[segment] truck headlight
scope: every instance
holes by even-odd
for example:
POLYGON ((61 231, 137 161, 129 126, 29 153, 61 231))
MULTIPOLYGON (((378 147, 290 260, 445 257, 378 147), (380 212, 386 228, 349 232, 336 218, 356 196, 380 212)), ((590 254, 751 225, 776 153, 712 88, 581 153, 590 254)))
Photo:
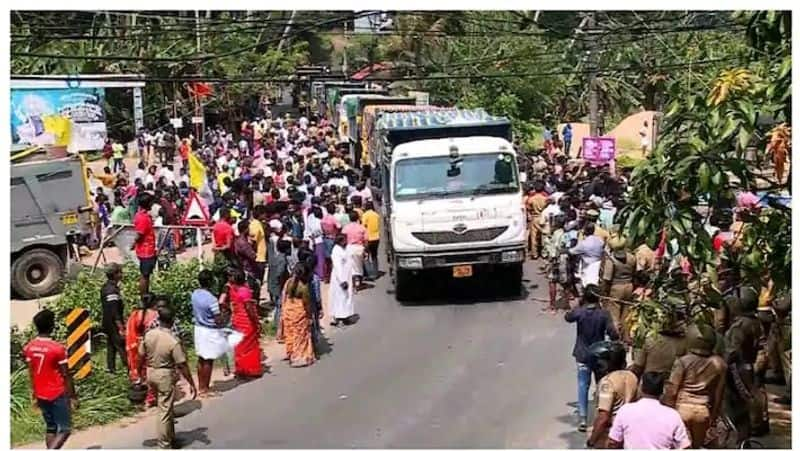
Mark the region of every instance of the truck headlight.
POLYGON ((406 258, 399 258, 399 267, 407 269, 417 269, 422 268, 423 264, 422 263, 422 257, 410 257, 406 258))
POLYGON ((501 262, 506 263, 519 262, 523 260, 523 252, 520 250, 515 250, 511 251, 506 251, 502 252, 501 257, 501 262))

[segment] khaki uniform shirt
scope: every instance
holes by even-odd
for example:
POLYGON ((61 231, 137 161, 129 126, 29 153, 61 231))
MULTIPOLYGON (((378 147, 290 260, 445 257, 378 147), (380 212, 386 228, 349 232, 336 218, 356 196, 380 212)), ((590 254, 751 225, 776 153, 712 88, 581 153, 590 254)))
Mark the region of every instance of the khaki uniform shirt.
POLYGON ((547 196, 540 193, 536 193, 526 198, 525 203, 530 219, 535 225, 540 225, 536 222, 538 222, 542 212, 547 206, 547 196))
POLYGON ((147 331, 139 346, 139 355, 145 357, 148 368, 159 369, 173 369, 178 365, 185 363, 187 359, 185 353, 179 340, 174 336, 170 330, 160 327, 147 331))
POLYGON ((676 404, 704 405, 710 409, 721 399, 723 393, 727 366, 721 357, 714 355, 704 356, 693 353, 688 353, 675 361, 665 392, 670 393, 677 391, 676 404))
POLYGON ((728 354, 738 352, 742 359, 742 363, 751 365, 755 363, 757 357, 759 346, 759 340, 762 335, 762 329, 759 320, 751 316, 738 316, 725 334, 725 349, 728 354))
POLYGON ((612 419, 623 405, 636 399, 638 387, 638 378, 633 372, 626 370, 619 370, 610 373, 602 378, 598 385, 598 410, 608 411, 612 419))
POLYGON ((650 271, 655 265, 655 252, 646 245, 644 244, 637 248, 635 252, 636 264, 636 271, 650 271))
POLYGON ((645 340, 644 346, 641 352, 637 353, 634 365, 642 369, 643 373, 648 372, 669 373, 672 369, 676 359, 687 353, 687 342, 685 336, 658 334, 645 340))
POLYGON ((601 264, 600 276, 602 280, 612 284, 622 284, 631 283, 635 267, 635 258, 631 253, 626 253, 624 262, 615 255, 611 254, 605 255, 601 264))

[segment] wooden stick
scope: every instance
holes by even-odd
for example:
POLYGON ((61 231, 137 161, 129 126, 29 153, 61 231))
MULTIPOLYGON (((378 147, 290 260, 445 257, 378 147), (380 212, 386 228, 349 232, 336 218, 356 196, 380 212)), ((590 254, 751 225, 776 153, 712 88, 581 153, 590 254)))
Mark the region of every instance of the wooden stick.
POLYGON ((91 270, 91 274, 95 274, 94 273, 96 269, 99 264, 101 257, 105 260, 104 250, 108 243, 112 240, 124 229, 124 225, 116 225, 119 227, 113 231, 102 238, 101 245, 100 244, 99 252, 96 258, 91 270))

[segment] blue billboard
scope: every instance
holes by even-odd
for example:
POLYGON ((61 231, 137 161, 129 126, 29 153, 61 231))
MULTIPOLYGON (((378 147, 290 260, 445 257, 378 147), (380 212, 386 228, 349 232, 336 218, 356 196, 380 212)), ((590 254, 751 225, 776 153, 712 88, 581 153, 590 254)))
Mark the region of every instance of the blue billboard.
POLYGON ((37 145, 59 145, 59 135, 68 134, 68 150, 73 151, 98 150, 102 149, 107 136, 104 97, 104 88, 69 88, 67 89, 12 89, 10 102, 11 112, 11 126, 12 144, 37 145), (68 119, 68 131, 64 132, 65 122, 62 118, 68 119))

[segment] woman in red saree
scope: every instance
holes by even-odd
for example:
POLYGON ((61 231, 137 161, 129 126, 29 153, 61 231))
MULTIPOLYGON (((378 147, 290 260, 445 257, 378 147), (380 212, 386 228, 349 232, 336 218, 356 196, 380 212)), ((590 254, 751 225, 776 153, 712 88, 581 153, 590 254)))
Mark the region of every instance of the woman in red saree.
MULTIPOLYGON (((142 381, 146 379, 146 374, 139 374, 138 370, 139 366, 139 361, 138 352, 139 344, 147 331, 157 323, 158 313, 155 307, 155 295, 148 293, 142 296, 142 308, 133 311, 128 319, 126 326, 126 338, 125 336, 127 360, 129 371, 129 377, 132 382, 142 381)), ((153 389, 149 387, 145 401, 147 406, 151 406, 155 405, 156 398, 153 389)))
POLYGON ((303 263, 295 266, 293 276, 285 283, 281 304, 281 323, 283 330, 287 357, 292 367, 303 367, 313 364, 315 360, 311 330, 311 296, 307 277, 311 274, 309 270, 303 263))
POLYGON ((235 376, 242 378, 252 378, 261 377, 263 373, 261 362, 262 354, 259 341, 261 329, 258 317, 257 307, 250 288, 247 284, 245 276, 241 270, 235 269, 230 272, 228 288, 228 300, 232 311, 231 322, 234 329, 244 335, 243 340, 234 348, 235 376))

